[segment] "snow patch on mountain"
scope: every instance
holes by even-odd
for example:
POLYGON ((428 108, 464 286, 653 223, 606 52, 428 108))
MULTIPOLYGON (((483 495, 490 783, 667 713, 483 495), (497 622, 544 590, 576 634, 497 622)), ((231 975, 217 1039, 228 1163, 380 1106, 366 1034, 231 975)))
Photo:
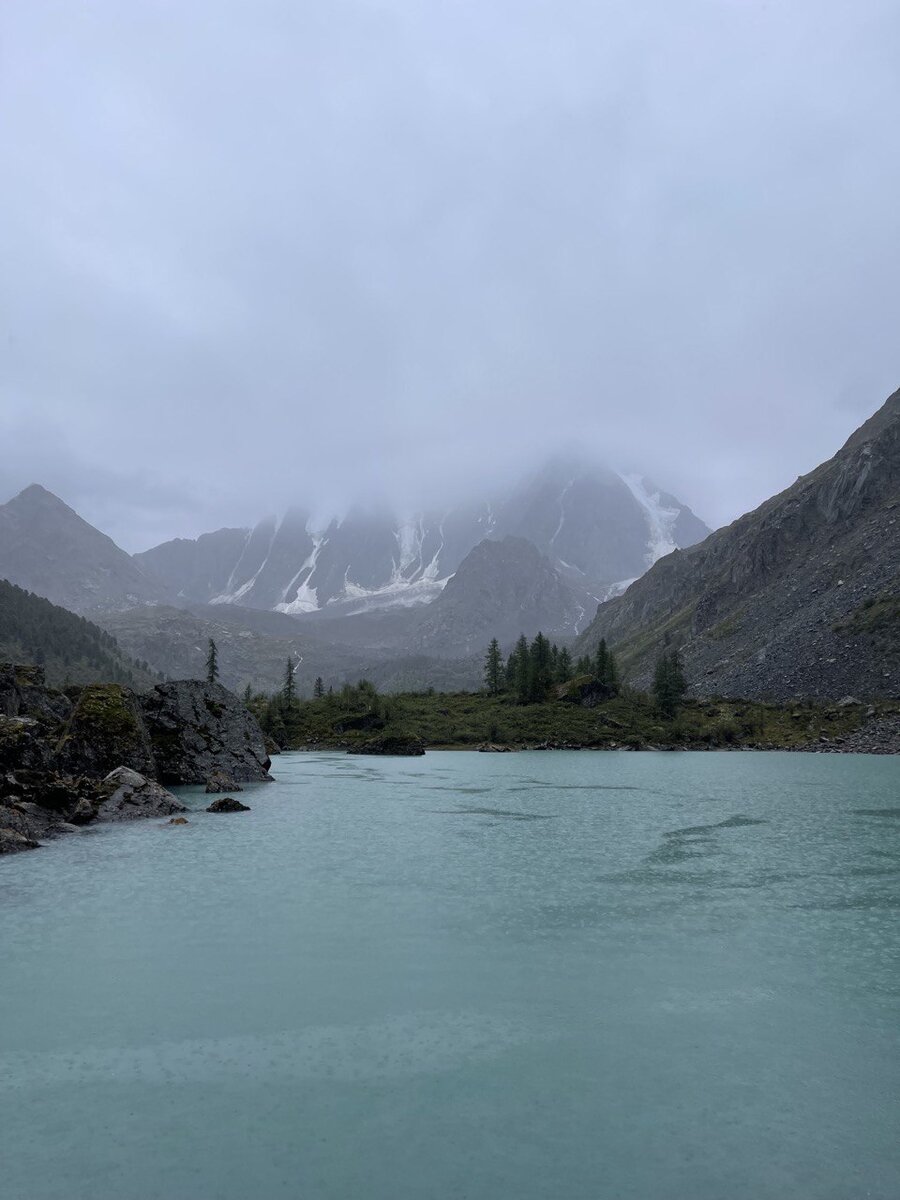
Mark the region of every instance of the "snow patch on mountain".
POLYGON ((315 570, 317 560, 326 538, 322 535, 313 537, 314 545, 312 551, 283 593, 281 602, 275 606, 275 610, 290 615, 297 615, 317 611, 319 607, 316 587, 309 586, 309 581, 315 570), (287 599, 293 592, 293 599, 287 599))
POLYGON ((647 554, 647 568, 651 567, 661 558, 673 552, 677 547, 674 537, 674 528, 681 510, 669 508, 662 504, 659 491, 651 491, 645 478, 637 474, 619 475, 646 514, 650 535, 647 554))

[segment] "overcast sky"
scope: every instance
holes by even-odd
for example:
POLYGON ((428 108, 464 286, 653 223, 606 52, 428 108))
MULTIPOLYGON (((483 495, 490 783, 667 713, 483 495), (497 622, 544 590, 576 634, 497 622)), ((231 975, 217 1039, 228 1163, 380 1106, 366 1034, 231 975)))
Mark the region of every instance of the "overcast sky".
POLYGON ((624 469, 647 471, 715 525, 734 518, 830 454, 900 383, 900 7, 893 0, 5 0, 0 7, 0 501, 34 480, 45 484, 134 551, 169 536, 251 521, 296 499, 327 507, 372 490, 405 499, 490 482, 561 443, 587 448, 624 469))

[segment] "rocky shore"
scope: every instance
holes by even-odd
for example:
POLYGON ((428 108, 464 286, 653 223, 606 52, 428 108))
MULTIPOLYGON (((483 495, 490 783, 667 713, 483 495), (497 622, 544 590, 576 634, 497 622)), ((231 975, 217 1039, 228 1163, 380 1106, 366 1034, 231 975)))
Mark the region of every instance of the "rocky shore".
POLYGON ((90 823, 170 816, 185 810, 165 785, 222 783, 237 791, 241 782, 271 780, 264 736, 257 722, 237 698, 220 685, 188 680, 161 684, 144 695, 111 683, 61 691, 47 687, 41 668, 0 664, 0 854, 34 848, 44 839, 74 831, 90 823))

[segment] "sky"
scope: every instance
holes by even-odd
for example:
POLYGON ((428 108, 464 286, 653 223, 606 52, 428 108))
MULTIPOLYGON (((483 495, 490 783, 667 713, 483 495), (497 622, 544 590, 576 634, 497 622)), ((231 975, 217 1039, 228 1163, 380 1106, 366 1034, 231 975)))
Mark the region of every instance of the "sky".
POLYGON ((0 15, 0 502, 35 480, 44 484, 131 550, 225 525, 245 525, 296 502, 324 512, 371 494, 406 506, 492 488, 558 448, 575 446, 623 470, 647 473, 716 526, 731 520, 827 458, 900 384, 900 5, 894 0, 131 0, 4 0, 0 15))

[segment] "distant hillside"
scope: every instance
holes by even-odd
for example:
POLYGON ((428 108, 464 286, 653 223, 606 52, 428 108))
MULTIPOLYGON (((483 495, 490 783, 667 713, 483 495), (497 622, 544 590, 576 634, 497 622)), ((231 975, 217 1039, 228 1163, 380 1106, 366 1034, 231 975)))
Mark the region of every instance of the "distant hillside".
POLYGON ((897 391, 836 456, 778 496, 696 546, 668 555, 618 598, 603 605, 577 645, 578 651, 593 651, 602 636, 617 649, 622 667, 635 684, 647 686, 658 654, 665 644, 681 645, 689 680, 696 694, 778 699, 900 696, 900 395, 897 391))
POLYGON ((139 688, 152 685, 162 678, 144 663, 138 663, 123 652, 114 637, 87 620, 0 578, 0 661, 35 664, 44 666, 47 679, 51 685, 109 682, 126 683, 139 688))
POLYGON ((368 678, 384 690, 479 686, 481 678, 481 658, 469 662, 439 661, 429 657, 412 657, 394 648, 380 650, 331 642, 285 615, 226 606, 195 606, 190 610, 159 606, 144 606, 102 618, 105 627, 130 654, 139 659, 147 658, 173 679, 203 677, 209 637, 217 641, 221 681, 232 690, 242 692, 248 683, 254 691, 270 693, 282 687, 288 658, 294 663, 296 688, 301 695, 311 695, 315 679, 321 675, 327 687, 368 678))
POLYGON ((0 576, 74 612, 85 613, 125 609, 135 605, 160 601, 167 595, 165 586, 147 577, 132 558, 108 537, 89 524, 60 499, 39 485, 31 485, 7 503, 0 506, 0 576))

